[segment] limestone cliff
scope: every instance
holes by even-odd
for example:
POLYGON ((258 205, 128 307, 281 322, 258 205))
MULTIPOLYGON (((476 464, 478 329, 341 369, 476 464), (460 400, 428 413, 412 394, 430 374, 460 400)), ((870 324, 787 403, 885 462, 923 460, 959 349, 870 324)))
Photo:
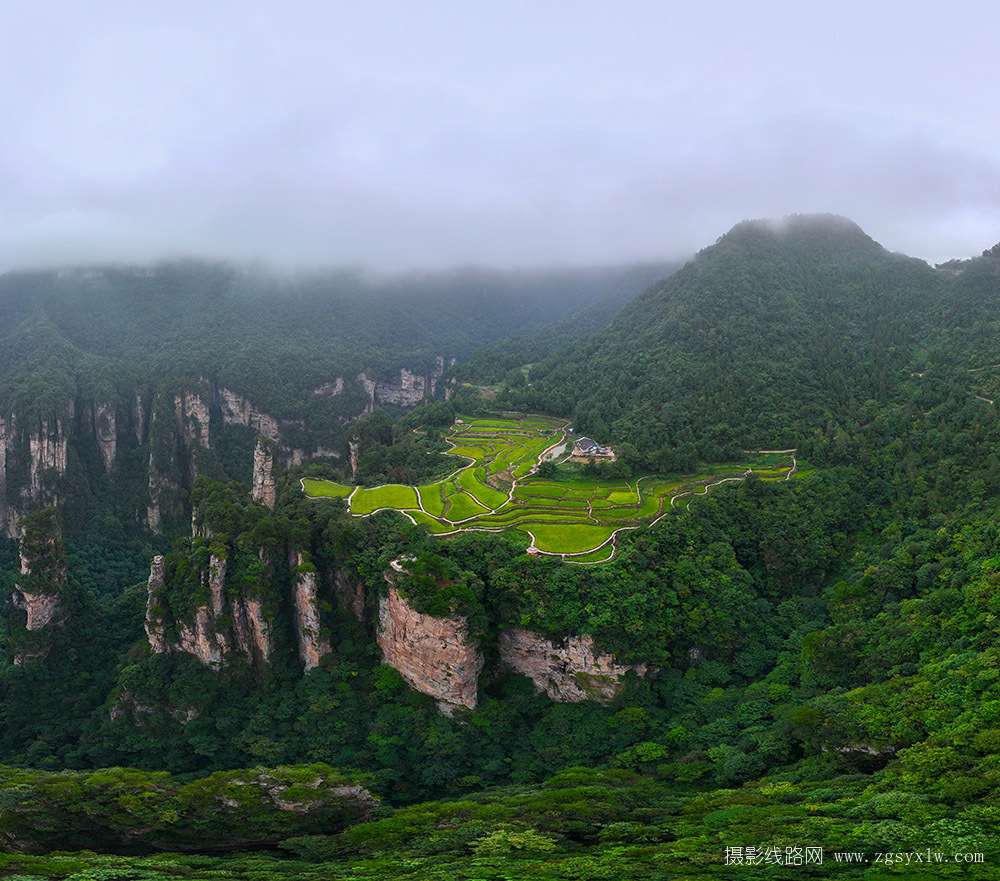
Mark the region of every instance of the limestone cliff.
POLYGON ((400 594, 394 586, 390 586, 387 596, 381 598, 379 604, 379 621, 377 639, 385 663, 395 668, 407 683, 417 690, 434 698, 443 712, 450 714, 458 705, 473 709, 477 704, 478 678, 483 666, 483 659, 476 646, 469 641, 467 621, 462 617, 437 618, 416 611, 400 594))
POLYGON ((116 414, 114 404, 108 401, 97 402, 94 408, 94 431, 106 473, 110 473, 114 466, 117 450, 117 433, 116 414))
POLYGON ((365 412, 371 412, 380 402, 414 407, 426 398, 432 398, 436 391, 438 382, 447 370, 457 362, 455 358, 446 358, 440 355, 435 358, 435 366, 423 374, 413 372, 404 367, 400 369, 398 379, 378 380, 368 377, 367 372, 360 373, 357 378, 362 384, 368 396, 369 401, 365 412))
POLYGON ((147 481, 149 497, 145 520, 153 532, 160 532, 163 517, 177 518, 182 514, 186 495, 199 473, 199 464, 211 448, 209 396, 200 385, 169 394, 161 392, 154 397, 148 432, 149 452, 147 481))
POLYGON ((280 443, 280 432, 278 420, 254 407, 246 398, 226 388, 219 388, 217 396, 223 419, 226 424, 236 424, 250 427, 274 443, 280 443))
POLYGON ((333 382, 324 383, 312 390, 314 394, 332 397, 338 396, 342 394, 344 390, 344 379, 337 376, 333 382))
POLYGON ((147 584, 147 601, 144 627, 151 650, 158 655, 167 652, 167 645, 164 621, 163 592, 166 580, 166 570, 165 561, 163 555, 157 555, 152 560, 150 573, 147 584))
POLYGON ((11 440, 11 435, 7 419, 0 416, 0 529, 4 529, 12 539, 17 535, 16 512, 8 503, 6 470, 8 445, 11 440))
POLYGON ((140 392, 136 392, 133 407, 133 425, 137 443, 142 444, 146 437, 147 425, 147 411, 140 392))
POLYGON ((535 685, 536 692, 544 692, 552 700, 558 702, 579 702, 590 699, 604 704, 616 697, 624 685, 623 676, 633 669, 640 677, 646 673, 646 666, 631 667, 620 664, 610 655, 599 653, 590 635, 572 636, 558 644, 537 634, 521 629, 502 631, 499 641, 500 661, 515 671, 529 677, 535 685))
POLYGON ((196 456, 191 455, 197 447, 210 448, 210 409, 208 404, 198 392, 182 392, 174 395, 174 404, 178 434, 183 449, 188 455, 188 469, 189 479, 192 484, 198 475, 196 456))
POLYGON ((234 629, 239 650, 244 656, 259 665, 269 664, 273 651, 272 625, 265 615, 262 602, 258 599, 239 597, 234 602, 234 629))
POLYGON ((13 606, 25 613, 24 623, 14 622, 12 641, 15 648, 13 662, 20 665, 46 657, 52 646, 53 632, 62 628, 67 618, 67 601, 69 590, 66 559, 62 548, 61 527, 58 512, 50 507, 25 517, 19 545, 20 570, 15 582, 12 598, 13 606))
POLYGON ((226 579, 228 566, 225 547, 213 544, 206 568, 199 575, 206 601, 192 609, 174 611, 170 609, 166 566, 163 556, 154 557, 149 577, 146 616, 144 625, 150 647, 154 653, 184 652, 193 656, 211 669, 219 669, 233 654, 245 661, 260 664, 269 662, 273 649, 272 629, 259 599, 231 593, 227 588, 226 579), (175 637, 168 636, 167 620, 173 620, 175 637))
POLYGON ((380 381, 376 383, 374 394, 380 402, 406 405, 411 406, 417 404, 428 395, 428 384, 425 377, 411 372, 405 368, 400 368, 399 381, 380 381))
POLYGON ((64 474, 66 470, 68 441, 65 430, 66 419, 54 418, 50 420, 44 418, 34 425, 29 435, 29 464, 30 474, 29 483, 24 494, 26 499, 34 502, 45 501, 55 501, 51 485, 51 478, 64 474))
POLYGON ((274 449, 272 443, 262 435, 258 435, 255 446, 252 477, 251 482, 251 496, 254 501, 271 509, 275 507, 276 495, 276 481, 274 473, 274 449))
POLYGON ((307 672, 318 666, 322 658, 331 652, 331 647, 322 630, 317 592, 317 581, 315 569, 300 548, 291 552, 289 561, 294 573, 293 598, 293 610, 294 626, 298 647, 299 658, 307 672))
POLYGON ((226 654, 230 648, 228 636, 222 629, 216 627, 216 623, 223 610, 224 602, 225 578, 227 563, 225 558, 214 551, 210 557, 207 572, 203 573, 209 592, 209 603, 196 608, 193 617, 184 622, 178 622, 176 650, 196 656, 203 664, 216 669, 220 667, 226 654))

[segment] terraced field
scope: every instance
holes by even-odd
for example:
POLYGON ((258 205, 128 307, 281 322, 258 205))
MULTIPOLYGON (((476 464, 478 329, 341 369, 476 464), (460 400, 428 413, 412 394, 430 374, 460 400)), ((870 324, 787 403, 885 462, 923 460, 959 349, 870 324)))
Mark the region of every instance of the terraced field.
POLYGON ((711 487, 727 481, 740 481, 752 472, 767 480, 786 480, 798 471, 793 451, 769 451, 753 455, 753 464, 722 466, 696 476, 677 478, 646 476, 631 481, 545 480, 535 474, 538 463, 572 442, 567 422, 535 415, 523 417, 505 414, 505 418, 457 420, 449 432, 450 454, 463 462, 447 479, 421 487, 396 485, 362 488, 303 478, 303 490, 309 498, 346 497, 352 514, 365 517, 380 510, 396 510, 440 536, 468 530, 500 531, 516 527, 531 536, 533 550, 582 565, 609 561, 615 553, 615 537, 621 532, 661 518, 674 508, 689 504, 692 496, 707 493, 711 487))

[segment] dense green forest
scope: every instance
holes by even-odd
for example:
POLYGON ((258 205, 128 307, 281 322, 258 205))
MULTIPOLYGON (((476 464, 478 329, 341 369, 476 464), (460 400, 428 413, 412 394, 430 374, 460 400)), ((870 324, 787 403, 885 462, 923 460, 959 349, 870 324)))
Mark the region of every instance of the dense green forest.
MULTIPOLYGON (((1000 575, 1000 422, 994 402, 1000 391, 1000 263, 989 254, 938 270, 885 251, 846 220, 801 217, 786 224, 743 223, 588 337, 563 328, 502 344, 454 368, 461 382, 498 387, 499 398, 478 405, 569 415, 579 431, 612 443, 636 473, 683 474, 698 462, 739 461, 741 449, 795 448, 800 477, 721 486, 622 538, 614 561, 589 567, 530 557, 523 535, 472 533, 441 541, 389 511, 353 519, 341 499, 306 500, 297 480, 331 471, 330 464, 302 464, 280 475, 274 508, 251 502, 245 486, 203 475, 193 484, 193 523, 170 544, 136 529, 105 540, 108 570, 51 509, 26 520, 33 571, 56 572, 67 619, 55 640, 25 629, 24 611, 11 597, 42 588, 18 570, 16 543, 2 547, 0 715, 0 873, 20 878, 700 879, 996 877, 1000 851, 1000 699, 996 586, 1000 575), (385 662, 374 633, 390 590, 430 619, 461 620, 483 661, 476 706, 446 713, 385 662), (559 645, 580 634, 631 670, 608 700, 556 701, 498 659, 503 636, 517 628, 559 645), (215 668, 188 652, 152 650, 151 619, 167 645, 179 645, 214 601, 212 574, 224 564, 225 587, 236 600, 214 620, 214 633, 236 634, 237 611, 253 602, 268 625, 268 658, 235 645, 215 668), (318 584, 315 643, 330 650, 304 673, 299 599, 304 584, 318 584), (134 560, 162 552, 162 587, 154 594, 134 560), (390 563, 405 553, 406 569, 387 579, 390 563)), ((357 480, 416 479, 440 469, 439 431, 455 417, 455 403, 436 401, 403 416, 377 411, 352 427, 362 457, 357 480)))
MULTIPOLYGON (((280 275, 265 270, 190 261, 143 267, 103 267, 55 272, 8 273, 0 278, 0 405, 8 405, 15 394, 43 398, 28 382, 52 395, 105 381, 127 400, 137 387, 171 376, 215 378, 278 418, 317 420, 317 408, 333 404, 310 391, 337 376, 351 379, 365 368, 379 377, 403 367, 415 370, 432 367, 438 355, 465 359, 482 346, 550 322, 568 318, 619 291, 627 299, 666 271, 660 267, 524 272, 476 271, 374 278, 351 273, 280 275)), ((342 409, 333 414, 356 416, 359 410, 342 409)), ((599 314, 614 315, 614 301, 599 314)))

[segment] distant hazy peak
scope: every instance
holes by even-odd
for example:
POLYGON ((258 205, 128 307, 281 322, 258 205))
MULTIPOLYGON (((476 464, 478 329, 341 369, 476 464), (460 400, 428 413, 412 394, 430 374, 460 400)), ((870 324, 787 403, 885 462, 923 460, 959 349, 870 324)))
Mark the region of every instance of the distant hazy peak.
POLYGON ((776 246, 809 247, 828 249, 832 246, 883 252, 883 247, 869 237, 855 222, 842 216, 831 214, 792 214, 779 219, 755 219, 742 221, 717 240, 715 247, 722 246, 745 248, 776 246))

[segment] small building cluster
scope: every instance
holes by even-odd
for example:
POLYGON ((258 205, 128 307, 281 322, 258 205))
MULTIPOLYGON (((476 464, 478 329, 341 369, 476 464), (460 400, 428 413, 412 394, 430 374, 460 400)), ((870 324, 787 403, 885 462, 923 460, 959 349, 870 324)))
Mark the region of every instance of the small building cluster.
POLYGON ((576 439, 573 452, 573 456, 615 459, 614 453, 611 447, 605 447, 598 444, 588 437, 583 436, 576 439))

